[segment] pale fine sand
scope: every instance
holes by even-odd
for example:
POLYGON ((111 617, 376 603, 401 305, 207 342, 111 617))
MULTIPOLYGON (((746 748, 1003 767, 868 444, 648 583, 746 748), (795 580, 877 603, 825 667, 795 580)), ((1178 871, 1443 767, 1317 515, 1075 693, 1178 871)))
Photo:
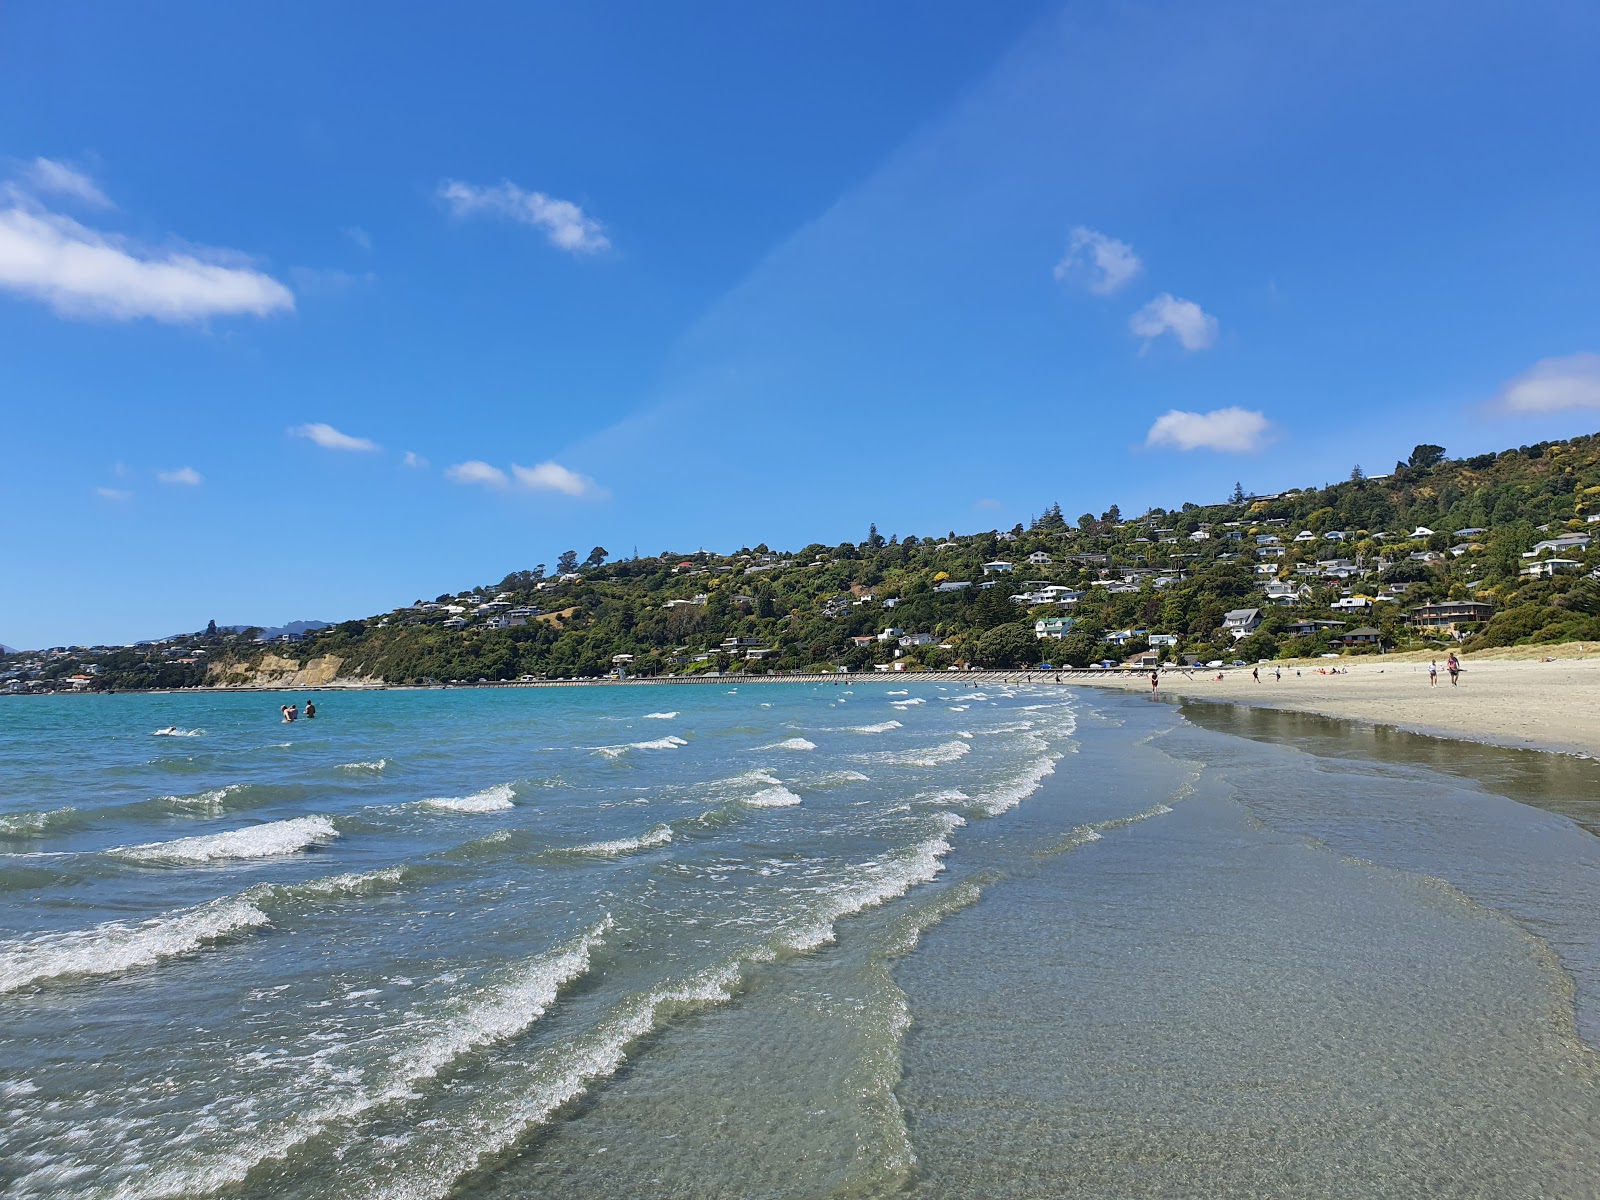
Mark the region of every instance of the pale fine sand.
MULTIPOLYGON (((1428 655, 1378 656, 1259 665, 1261 680, 1256 684, 1248 667, 1231 669, 1217 682, 1217 670, 1162 671, 1161 694, 1294 710, 1389 726, 1432 735, 1517 747, 1600 756, 1600 660, 1588 644, 1538 648, 1525 652, 1555 659, 1546 663, 1529 657, 1463 656, 1460 685, 1452 688, 1440 653, 1438 687, 1428 686, 1428 655), (1341 674, 1318 674, 1337 665, 1341 674), (1282 679, 1274 679, 1274 668, 1283 670, 1282 679)), ((1149 673, 1092 680, 1073 678, 1072 683, 1150 692, 1149 673)))

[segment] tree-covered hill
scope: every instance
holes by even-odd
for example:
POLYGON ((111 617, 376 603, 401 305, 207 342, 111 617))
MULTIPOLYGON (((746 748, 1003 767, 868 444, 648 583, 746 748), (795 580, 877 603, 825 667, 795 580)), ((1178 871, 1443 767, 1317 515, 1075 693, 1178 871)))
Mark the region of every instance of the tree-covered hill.
MULTIPOLYGON (((1255 659, 1452 644, 1466 648, 1600 638, 1600 547, 1587 539, 1600 531, 1600 434, 1451 460, 1439 446, 1420 446, 1384 476, 1368 476, 1358 467, 1341 484, 1255 497, 1236 485, 1228 502, 1124 516, 1116 506, 1069 521, 1055 505, 1025 528, 965 534, 882 536, 874 526, 863 542, 776 550, 760 544, 729 555, 671 553, 614 561, 598 546, 581 562, 568 550, 550 575, 542 565, 490 583, 265 646, 234 635, 208 647, 203 634, 184 644, 188 682, 244 681, 266 653, 300 662, 336 655, 341 676, 408 682, 599 676, 620 669, 631 675, 855 669, 898 663, 905 669, 1124 661, 1152 648, 1161 659, 1255 659), (1416 624, 1429 611, 1456 617, 1440 628, 1416 624), (1441 601, 1487 607, 1428 610, 1441 601)), ((159 672, 125 661, 135 648, 106 651, 114 666, 77 687, 176 685, 169 645, 159 672)), ((93 657, 88 653, 51 667, 57 676, 93 657)))

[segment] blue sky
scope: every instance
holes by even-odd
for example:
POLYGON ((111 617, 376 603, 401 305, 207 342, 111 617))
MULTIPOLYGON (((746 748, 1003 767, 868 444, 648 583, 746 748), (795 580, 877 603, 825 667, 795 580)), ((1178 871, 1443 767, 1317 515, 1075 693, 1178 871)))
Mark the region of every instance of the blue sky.
POLYGON ((474 5, 31 5, 0 9, 0 431, 1 642, 24 646, 137 639, 205 624, 362 616, 602 544, 615 554, 860 540, 870 522, 905 536, 1011 526, 1057 501, 1072 515, 1301 485, 1384 470, 1421 440, 1464 454, 1600 428, 1600 159, 1593 153, 1600 9, 1591 4, 929 4, 474 5))

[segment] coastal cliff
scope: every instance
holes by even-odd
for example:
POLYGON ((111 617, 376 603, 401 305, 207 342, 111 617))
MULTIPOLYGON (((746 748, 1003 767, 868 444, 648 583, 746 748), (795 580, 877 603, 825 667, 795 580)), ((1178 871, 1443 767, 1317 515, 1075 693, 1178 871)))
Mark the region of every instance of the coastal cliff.
POLYGON ((284 688, 319 687, 342 684, 381 683, 381 677, 342 677, 340 673, 344 660, 342 656, 329 654, 313 657, 304 662, 269 652, 254 664, 228 663, 212 664, 207 681, 214 686, 250 688, 284 688))

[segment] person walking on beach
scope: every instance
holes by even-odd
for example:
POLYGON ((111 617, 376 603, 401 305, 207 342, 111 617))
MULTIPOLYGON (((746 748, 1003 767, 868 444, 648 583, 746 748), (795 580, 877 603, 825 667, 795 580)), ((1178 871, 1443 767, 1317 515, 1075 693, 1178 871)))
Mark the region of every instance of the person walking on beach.
POLYGON ((1448 655, 1446 664, 1452 687, 1458 686, 1458 681, 1461 668, 1460 662, 1453 650, 1448 655))
POLYGON ((1252 669, 1252 675, 1255 682, 1259 685, 1260 681, 1259 666, 1252 669))
POLYGON ((1275 682, 1281 682, 1282 674, 1281 667, 1274 667, 1274 674, 1275 682))
POLYGON ((1438 668, 1436 660, 1430 660, 1428 671, 1430 687, 1437 687, 1438 679, 1438 668))

